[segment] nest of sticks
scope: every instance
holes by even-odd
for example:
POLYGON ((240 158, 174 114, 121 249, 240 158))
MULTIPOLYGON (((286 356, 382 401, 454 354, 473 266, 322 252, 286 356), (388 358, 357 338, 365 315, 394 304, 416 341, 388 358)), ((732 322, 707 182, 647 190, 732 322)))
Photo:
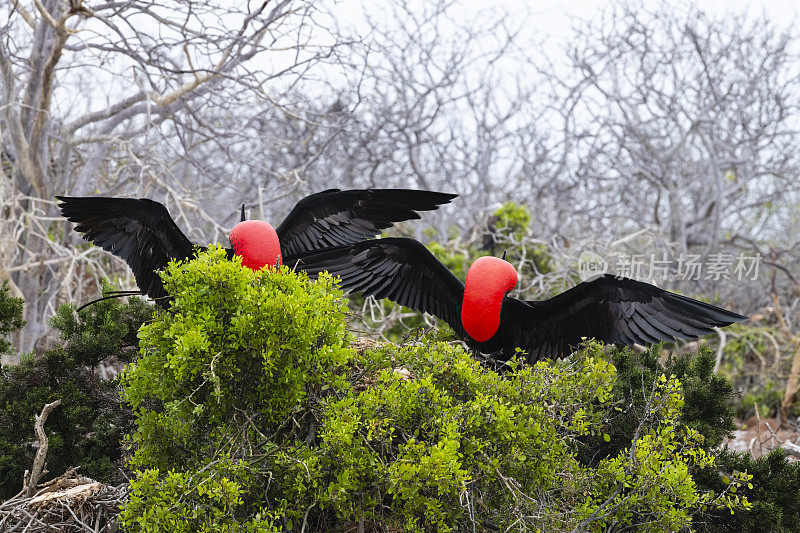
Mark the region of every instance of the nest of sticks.
POLYGON ((37 490, 30 496, 24 490, 16 496, 0 504, 0 531, 27 533, 53 532, 72 533, 109 533, 118 531, 117 518, 120 506, 126 500, 129 488, 127 484, 116 486, 106 485, 78 474, 71 469, 52 481, 37 486, 37 490))
POLYGON ((0 504, 0 531, 8 533, 16 532, 23 533, 110 533, 118 531, 117 520, 119 509, 126 499, 130 488, 126 483, 119 486, 107 485, 77 474, 73 468, 53 480, 39 484, 39 479, 46 474, 45 465, 48 443, 43 427, 49 413, 62 403, 58 400, 44 406, 40 415, 35 416, 35 430, 40 444, 31 470, 25 472, 22 490, 15 496, 0 504))

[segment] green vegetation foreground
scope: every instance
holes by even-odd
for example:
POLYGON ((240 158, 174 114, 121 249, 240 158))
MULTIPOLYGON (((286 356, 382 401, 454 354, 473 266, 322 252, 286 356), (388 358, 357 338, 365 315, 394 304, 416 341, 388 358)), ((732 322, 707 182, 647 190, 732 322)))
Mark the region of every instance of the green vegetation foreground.
POLYGON ((603 430, 617 406, 613 392, 617 375, 595 344, 569 362, 521 366, 502 375, 484 368, 459 347, 436 342, 400 347, 394 345, 359 353, 348 346, 344 301, 328 276, 315 283, 287 269, 258 274, 227 260, 219 248, 190 263, 169 268, 164 284, 175 297, 172 314, 160 314, 140 331, 141 356, 124 376, 125 397, 135 410, 138 427, 131 439, 134 449, 129 465, 135 469, 130 501, 122 513, 122 523, 132 531, 200 530, 338 530, 356 523, 407 530, 526 529, 562 530, 582 526, 599 530, 613 523, 653 530, 673 530, 689 525, 695 511, 746 508, 747 500, 732 493, 748 479, 739 471, 718 493, 698 489, 691 472, 714 466, 700 432, 680 422, 684 402, 679 379, 660 373, 646 392, 647 400, 629 446, 591 464, 582 464, 577 453, 583 439, 612 440, 603 430))
MULTIPOLYGON (((483 367, 459 346, 425 340, 410 346, 386 345, 360 352, 351 347, 345 321, 346 304, 328 276, 314 282, 287 269, 258 274, 225 259, 225 251, 216 246, 193 262, 168 267, 164 285, 175 298, 171 313, 160 312, 139 331, 140 356, 122 378, 125 400, 132 406, 136 425, 129 438, 127 466, 132 470, 131 494, 119 518, 127 531, 338 531, 361 525, 367 530, 419 531, 526 530, 569 531, 574 529, 668 531, 689 527, 703 531, 797 530, 800 472, 778 453, 758 462, 714 450, 732 428, 729 383, 712 375, 713 359, 707 351, 659 365, 655 350, 640 356, 626 350, 612 353, 613 365, 607 362, 600 345, 592 342, 566 361, 517 364, 501 375, 483 367)), ((80 353, 92 355, 89 332, 108 330, 108 338, 128 332, 111 328, 113 320, 86 321, 83 336, 65 311, 60 326, 68 344, 60 351, 77 366, 80 353)), ((0 388, 0 416, 7 416, 5 398, 19 373, 41 367, 31 358, 18 369, 5 369, 0 388)), ((64 392, 55 379, 40 391, 31 413, 64 392)), ((21 440, 0 430, 0 439, 21 440)))

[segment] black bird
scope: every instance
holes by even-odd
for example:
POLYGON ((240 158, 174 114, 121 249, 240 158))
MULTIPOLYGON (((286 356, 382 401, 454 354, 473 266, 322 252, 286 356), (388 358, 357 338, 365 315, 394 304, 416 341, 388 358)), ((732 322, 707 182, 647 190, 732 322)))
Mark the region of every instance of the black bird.
POLYGON ((692 339, 713 333, 712 328, 746 320, 745 316, 638 281, 606 274, 593 280, 582 283, 550 299, 542 301, 523 301, 506 295, 516 285, 517 275, 512 265, 496 257, 481 257, 470 266, 465 284, 440 262, 418 241, 405 238, 383 238, 303 254, 300 267, 312 276, 325 270, 341 278, 340 286, 344 289, 394 301, 409 308, 430 314, 446 321, 470 347, 507 361, 518 347, 527 353, 527 361, 532 363, 546 357, 563 357, 580 344, 582 337, 593 338, 603 342, 625 345, 673 341, 677 338, 692 339))
MULTIPOLYGON (((163 307, 169 306, 164 287, 157 272, 167 266, 170 260, 181 260, 193 257, 197 249, 206 249, 192 243, 178 227, 163 204, 146 198, 76 197, 57 196, 63 217, 76 224, 75 228, 88 241, 125 260, 132 270, 141 293, 149 296, 163 307)), ((287 264, 294 264, 294 258, 300 254, 333 246, 349 244, 373 237, 396 222, 421 218, 417 211, 433 210, 455 198, 456 194, 404 189, 365 189, 349 190, 329 189, 306 197, 300 200, 276 229, 280 247, 280 255, 287 264)), ((228 256, 232 258, 236 250, 228 249, 228 256)))

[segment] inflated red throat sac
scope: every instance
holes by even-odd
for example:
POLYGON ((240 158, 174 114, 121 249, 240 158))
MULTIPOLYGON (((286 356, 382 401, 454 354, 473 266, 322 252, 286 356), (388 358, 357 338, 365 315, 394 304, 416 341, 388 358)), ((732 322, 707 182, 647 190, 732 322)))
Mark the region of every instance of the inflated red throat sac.
POLYGON ((497 331, 500 324, 500 314, 502 302, 505 295, 517 285, 517 273, 513 266, 505 260, 494 257, 483 257, 476 260, 470 267, 466 275, 464 296, 461 316, 463 326, 470 337, 479 342, 488 341, 497 331))
POLYGON ((236 254, 242 256, 242 265, 253 270, 259 270, 265 266, 269 269, 281 264, 281 250, 279 240, 275 229, 267 222, 256 220, 249 220, 237 224, 231 231, 230 240, 232 247, 236 254))

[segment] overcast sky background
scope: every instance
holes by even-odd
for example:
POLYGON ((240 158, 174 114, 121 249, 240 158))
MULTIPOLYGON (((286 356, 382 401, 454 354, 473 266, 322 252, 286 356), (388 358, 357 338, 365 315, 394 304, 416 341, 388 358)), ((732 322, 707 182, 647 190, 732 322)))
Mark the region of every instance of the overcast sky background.
MULTIPOLYGON (((589 19, 613 2, 605 0, 459 0, 459 4, 463 6, 465 17, 485 9, 500 8, 510 13, 527 18, 526 22, 530 32, 542 35, 563 36, 568 35, 572 24, 578 19, 589 19)), ((757 15, 762 12, 779 25, 788 26, 800 15, 800 3, 795 0, 696 0, 693 4, 710 13, 740 12, 745 11, 757 15)), ((362 12, 377 13, 387 5, 383 2, 356 0, 336 0, 334 12, 341 13, 359 7, 362 12)), ((666 4, 673 4, 678 6, 684 2, 668 2, 664 0, 642 0, 629 2, 631 6, 643 6, 653 8, 666 4)))
MULTIPOLYGON (((456 5, 448 9, 448 15, 460 24, 475 28, 488 19, 482 13, 496 11, 509 13, 511 23, 519 25, 521 30, 515 43, 531 58, 545 58, 558 64, 565 59, 565 45, 574 34, 574 28, 583 22, 597 19, 601 12, 618 3, 614 0, 456 0, 456 5)), ((745 12, 754 18, 764 14, 779 29, 790 27, 800 19, 800 0, 631 0, 629 6, 656 9, 661 6, 668 6, 677 12, 688 6, 694 6, 708 13, 713 17, 745 12)), ((395 25, 391 8, 392 4, 403 3, 412 6, 413 11, 422 12, 431 5, 431 0, 333 0, 329 5, 329 12, 338 27, 354 29, 361 37, 365 37, 369 29, 366 18, 380 21, 390 28, 395 25)), ((457 25, 453 23, 453 33, 458 31, 457 25)), ((492 43, 487 43, 485 48, 492 49, 492 43)), ((511 64, 514 69, 519 68, 519 64, 511 64)), ((398 47, 402 47, 404 43, 398 42, 398 47)), ((338 75, 329 71, 334 77, 338 75)))
MULTIPOLYGON (((523 15, 528 13, 531 32, 544 33, 556 36, 564 36, 568 34, 572 23, 577 19, 588 19, 609 5, 610 1, 586 0, 536 0, 532 1, 520 0, 461 0, 461 4, 467 9, 477 11, 491 7, 500 7, 512 13, 523 15)), ((700 8, 712 13, 739 12, 746 10, 755 15, 759 14, 763 11, 771 19, 780 25, 789 25, 800 14, 800 2, 793 0, 698 0, 693 3, 700 8)), ((682 2, 669 2, 665 0, 641 0, 629 2, 631 6, 643 5, 652 8, 671 3, 678 5, 682 2)))

